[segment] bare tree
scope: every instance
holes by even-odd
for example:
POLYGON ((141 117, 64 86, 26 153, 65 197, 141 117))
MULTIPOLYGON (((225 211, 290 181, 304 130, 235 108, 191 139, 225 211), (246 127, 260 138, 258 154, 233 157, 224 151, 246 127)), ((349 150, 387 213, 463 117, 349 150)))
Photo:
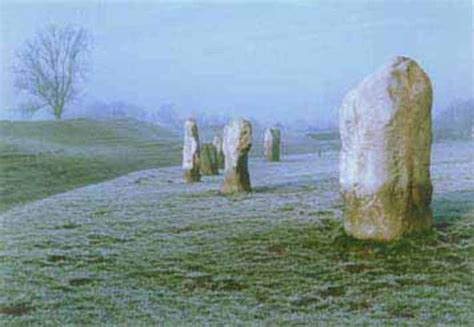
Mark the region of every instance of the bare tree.
POLYGON ((32 96, 37 104, 37 108, 49 107, 56 118, 60 119, 64 111, 65 106, 75 99, 78 94, 80 85, 84 79, 88 63, 87 59, 91 42, 88 33, 82 28, 70 26, 61 27, 53 25, 38 32, 35 37, 26 42, 23 48, 18 52, 14 69, 15 77, 15 86, 20 90, 32 96))

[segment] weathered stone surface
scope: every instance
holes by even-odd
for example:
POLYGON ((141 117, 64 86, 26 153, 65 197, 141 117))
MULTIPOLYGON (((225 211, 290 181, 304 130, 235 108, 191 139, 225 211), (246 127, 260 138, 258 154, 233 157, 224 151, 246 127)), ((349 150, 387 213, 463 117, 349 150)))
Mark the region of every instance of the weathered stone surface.
POLYGON ((217 151, 217 164, 219 169, 221 169, 225 168, 225 158, 223 150, 223 144, 222 139, 220 136, 216 135, 213 140, 213 144, 215 147, 217 151))
POLYGON ((269 161, 280 161, 280 153, 281 135, 280 130, 275 128, 267 128, 264 133, 264 147, 263 145, 264 153, 264 157, 269 161))
POLYGON ((224 184, 221 191, 225 193, 244 192, 251 192, 251 187, 250 178, 248 170, 248 153, 250 150, 252 143, 252 128, 250 122, 241 118, 231 121, 224 129, 223 149, 225 158, 225 175, 224 184))
POLYGON ((365 79, 345 97, 340 112, 340 130, 342 145, 340 156, 340 181, 341 191, 345 204, 345 216, 344 227, 347 233, 359 239, 388 240, 397 239, 407 233, 431 227, 432 216, 430 205, 432 193, 432 186, 430 176, 430 161, 432 137, 431 127, 432 86, 428 76, 415 61, 405 57, 395 57, 386 65, 365 79))
POLYGON ((183 160, 184 180, 188 183, 199 182, 201 177, 200 173, 199 160, 200 148, 198 130, 197 126, 196 121, 192 119, 188 119, 185 123, 184 128, 184 139, 183 156, 183 160))
POLYGON ((214 145, 210 143, 204 143, 201 148, 200 155, 200 170, 202 175, 218 175, 217 156, 217 151, 214 145))

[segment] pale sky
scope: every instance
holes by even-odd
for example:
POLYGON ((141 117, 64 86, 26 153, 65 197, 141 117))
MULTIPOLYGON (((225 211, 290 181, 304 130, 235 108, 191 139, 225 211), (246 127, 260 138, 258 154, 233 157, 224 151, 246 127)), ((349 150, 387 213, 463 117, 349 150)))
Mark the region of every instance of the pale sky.
POLYGON ((272 117, 281 120, 303 118, 312 121, 334 119, 344 94, 394 55, 405 55, 417 60, 431 77, 435 90, 434 108, 438 111, 455 99, 473 97, 473 4, 470 0, 368 1, 359 0, 335 1, 266 2, 248 1, 218 2, 94 1, 22 1, 0 0, 1 82, 0 104, 2 108, 14 106, 18 100, 9 70, 15 50, 38 29, 50 23, 70 23, 83 26, 94 36, 94 48, 92 54, 93 70, 82 101, 100 100, 105 101, 123 100, 146 108, 155 108, 166 102, 173 102, 181 113, 196 111, 248 115, 258 118, 272 117))

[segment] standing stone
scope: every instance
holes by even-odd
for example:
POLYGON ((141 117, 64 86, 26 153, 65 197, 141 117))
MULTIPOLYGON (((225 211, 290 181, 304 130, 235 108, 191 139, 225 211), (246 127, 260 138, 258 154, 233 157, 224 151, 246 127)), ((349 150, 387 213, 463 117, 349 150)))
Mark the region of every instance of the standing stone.
POLYGON ((213 144, 215 147, 217 151, 217 164, 219 169, 223 169, 225 166, 225 159, 223 149, 223 144, 222 139, 220 136, 216 135, 213 140, 213 144))
POLYGON ((251 192, 251 187, 250 178, 248 170, 248 156, 252 143, 252 128, 250 122, 241 118, 231 121, 224 129, 223 149, 225 158, 225 175, 224 184, 221 191, 225 193, 244 192, 251 192))
POLYGON ((340 113, 340 130, 342 145, 340 156, 340 179, 341 191, 345 204, 345 215, 344 227, 347 233, 357 238, 388 241, 400 238, 403 234, 430 228, 432 219, 432 213, 430 207, 432 188, 430 176, 430 160, 432 137, 431 109, 432 105, 432 87, 428 76, 415 61, 405 57, 395 57, 388 64, 366 78, 353 90, 346 95, 340 113))
POLYGON ((280 161, 280 153, 281 135, 280 130, 275 128, 276 129, 267 128, 264 133, 264 157, 269 161, 280 161))
POLYGON ((194 119, 188 119, 185 123, 184 139, 183 156, 183 161, 184 179, 186 183, 200 182, 200 176, 199 159, 200 148, 199 141, 198 130, 196 122, 194 119))
POLYGON ((210 143, 206 143, 202 145, 200 153, 200 170, 202 175, 218 175, 217 156, 217 151, 214 145, 210 143))

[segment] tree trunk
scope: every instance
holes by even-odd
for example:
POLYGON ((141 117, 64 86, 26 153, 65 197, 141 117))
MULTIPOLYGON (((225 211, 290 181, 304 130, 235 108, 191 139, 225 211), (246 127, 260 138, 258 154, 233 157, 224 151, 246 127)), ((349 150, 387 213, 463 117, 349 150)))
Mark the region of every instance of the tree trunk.
POLYGON ((60 120, 63 112, 63 109, 64 105, 62 104, 58 104, 53 107, 53 113, 56 119, 59 120, 60 120))

